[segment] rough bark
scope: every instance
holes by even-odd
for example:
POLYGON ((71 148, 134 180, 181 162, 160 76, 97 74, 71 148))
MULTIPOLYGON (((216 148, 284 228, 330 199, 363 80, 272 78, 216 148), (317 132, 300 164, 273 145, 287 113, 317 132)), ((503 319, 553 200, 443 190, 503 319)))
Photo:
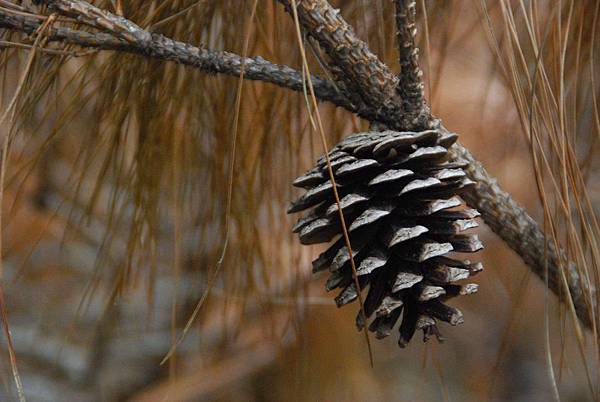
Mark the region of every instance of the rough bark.
MULTIPOLYGON (((171 39, 159 34, 150 34, 150 40, 143 39, 133 36, 128 39, 120 38, 110 33, 100 32, 94 33, 62 27, 52 27, 47 30, 49 40, 91 49, 111 50, 135 54, 160 60, 166 60, 193 67, 208 73, 216 73, 239 77, 243 63, 245 67, 244 77, 250 80, 266 82, 297 91, 303 91, 303 78, 300 72, 285 65, 274 64, 260 57, 250 57, 244 58, 236 54, 224 51, 217 51, 191 45, 171 39)), ((365 116, 370 113, 369 108, 364 105, 352 103, 347 97, 344 83, 337 83, 315 76, 311 76, 315 93, 319 100, 329 102, 348 110, 365 116)), ((29 35, 35 32, 41 25, 41 21, 27 16, 11 15, 0 9, 0 27, 29 35)))
MULTIPOLYGON (((573 263, 562 264, 560 258, 565 253, 555 248, 553 242, 548 240, 536 222, 510 195, 499 188, 495 181, 464 147, 458 144, 453 147, 455 157, 466 159, 470 162, 470 167, 467 171, 468 176, 479 184, 465 196, 467 203, 481 212, 484 220, 494 232, 506 242, 543 281, 547 270, 549 286, 563 302, 572 302, 579 318, 588 328, 592 328, 594 309, 590 309, 585 301, 584 287, 576 267, 573 263), (565 270, 566 285, 570 292, 563 287, 562 270, 565 270), (571 301, 566 299, 571 293, 571 301)), ((302 0, 297 7, 298 12, 306 30, 320 43, 324 44, 332 60, 347 60, 336 64, 344 71, 344 66, 351 70, 353 63, 344 50, 346 43, 353 43, 361 49, 364 54, 372 55, 366 44, 354 36, 353 31, 344 27, 347 25, 339 14, 333 10, 326 0, 302 0), (338 45, 343 51, 337 56, 335 40, 338 36, 331 33, 343 30, 344 42, 338 45), (326 26, 315 25, 314 21, 330 25, 326 26), (328 16, 335 15, 335 20, 328 16)), ((398 83, 398 79, 387 79, 389 69, 382 63, 374 60, 369 55, 369 60, 372 70, 379 69, 376 75, 389 82, 369 89, 385 88, 380 96, 372 95, 369 105, 387 111, 380 120, 389 127, 400 130, 434 127, 445 129, 439 120, 429 115, 429 109, 425 103, 411 105, 409 99, 403 99, 399 96, 390 97, 387 88, 398 83), (418 109, 413 113, 405 113, 407 109, 418 109), (385 102, 375 103, 378 99, 385 99, 385 102), (403 116, 398 117, 398 110, 403 116), (420 117, 410 118, 415 115, 420 117)), ((400 85, 408 96, 414 96, 419 76, 414 43, 414 30, 409 27, 398 27, 403 32, 399 33, 402 48, 401 61, 405 59, 405 68, 412 70, 405 82, 400 81, 400 85)), ((401 0, 398 5, 397 24, 411 23, 410 8, 412 3, 401 0)), ((289 10, 289 2, 285 0, 278 0, 282 2, 289 10)), ((367 85, 370 83, 358 80, 357 85, 367 85)), ((418 95, 414 101, 420 101, 418 95)))
POLYGON ((412 0, 394 0, 395 8, 396 12, 395 17, 399 58, 399 62, 401 70, 399 76, 399 89, 403 102, 403 108, 406 114, 411 116, 412 120, 425 121, 430 117, 430 112, 424 98, 424 85, 422 79, 423 74, 418 62, 418 56, 419 50, 415 43, 415 39, 417 30, 416 23, 416 1, 412 0))

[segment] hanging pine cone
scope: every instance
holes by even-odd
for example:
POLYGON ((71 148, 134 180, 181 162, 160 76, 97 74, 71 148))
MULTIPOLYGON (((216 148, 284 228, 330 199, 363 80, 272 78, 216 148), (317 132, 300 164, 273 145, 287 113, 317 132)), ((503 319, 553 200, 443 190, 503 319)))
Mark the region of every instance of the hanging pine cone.
MULTIPOLYGON (((454 325, 463 323, 463 314, 458 310, 444 303, 452 297, 477 292, 476 284, 459 285, 454 282, 470 277, 483 269, 481 264, 448 257, 449 253, 475 252, 483 247, 477 236, 461 232, 476 226, 477 211, 465 208, 456 194, 472 184, 462 169, 465 165, 458 162, 448 162, 448 149, 457 139, 456 134, 431 130, 420 132, 369 132, 350 135, 330 151, 329 156, 350 240, 360 288, 370 287, 363 306, 367 318, 376 315, 369 326, 379 339, 388 336, 403 311, 399 342, 400 347, 406 346, 418 329, 423 331, 425 341, 434 334, 441 341, 437 325, 438 319, 454 325)), ((294 185, 308 190, 291 205, 288 214, 312 208, 311 212, 299 219, 292 231, 299 234, 301 244, 316 244, 338 239, 313 262, 313 273, 328 269, 332 272, 326 284, 326 290, 342 289, 335 299, 338 308, 358 298, 350 258, 342 232, 340 219, 325 156, 318 160, 315 167, 294 181, 294 185)), ((359 311, 356 321, 359 330, 364 327, 365 321, 359 311)))

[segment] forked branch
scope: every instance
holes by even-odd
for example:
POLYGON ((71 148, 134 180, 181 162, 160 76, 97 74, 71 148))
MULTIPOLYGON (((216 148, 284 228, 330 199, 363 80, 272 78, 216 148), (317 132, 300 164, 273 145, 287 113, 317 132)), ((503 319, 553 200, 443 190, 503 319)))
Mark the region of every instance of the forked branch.
MULTIPOLYGON (((445 130, 440 121, 430 116, 428 107, 423 99, 421 78, 414 39, 414 1, 396 0, 400 59, 403 70, 400 78, 395 76, 354 33, 349 24, 324 0, 302 0, 297 2, 298 16, 305 32, 314 38, 323 48, 340 74, 340 82, 335 83, 318 77, 311 77, 317 99, 340 106, 373 122, 378 122, 396 130, 410 130, 434 127, 445 130)), ((466 173, 478 184, 465 198, 468 203, 479 210, 489 227, 520 255, 531 270, 543 279, 547 268, 550 289, 564 302, 573 306, 582 323, 591 328, 594 321, 593 310, 585 301, 596 299, 584 297, 588 288, 582 283, 575 266, 564 261, 563 253, 547 240, 539 226, 509 194, 501 190, 495 181, 464 147, 455 143, 452 149, 455 159, 465 159, 470 163, 466 173)), ((95 33, 58 27, 51 28, 47 33, 50 40, 89 48, 114 50, 187 65, 207 72, 239 76, 243 59, 236 54, 197 47, 146 31, 132 22, 78 0, 44 0, 43 2, 58 12, 102 31, 95 33)), ((259 57, 245 59, 245 78, 266 82, 297 91, 303 91, 303 81, 301 73, 289 67, 271 63, 259 57)), ((0 7, 0 27, 29 34, 39 27, 40 19, 11 13, 0 7)), ((277 0, 290 11, 290 1, 277 0)))
MULTIPOLYGON (((590 285, 583 283, 574 264, 563 261, 565 253, 561 250, 557 251, 553 243, 547 240, 545 235, 533 218, 507 193, 500 189, 495 179, 488 174, 480 163, 475 160, 468 150, 457 143, 451 148, 455 159, 463 159, 469 161, 469 167, 465 169, 471 180, 478 184, 464 197, 468 204, 480 211, 484 220, 494 232, 506 242, 543 281, 548 273, 549 288, 566 304, 573 307, 581 322, 589 328, 593 328, 595 308, 591 308, 585 300, 595 300, 595 291, 590 285), (585 297, 586 290, 592 295, 591 299, 585 297)), ((404 70, 401 75, 408 74, 400 79, 400 91, 406 98, 396 97, 388 98, 388 92, 382 92, 380 96, 372 95, 369 106, 392 112, 382 115, 380 121, 391 128, 402 130, 435 127, 445 130, 440 121, 429 114, 429 109, 419 92, 422 87, 421 76, 416 57, 417 53, 414 37, 414 1, 395 0, 397 9, 396 23, 400 25, 407 23, 407 27, 399 26, 400 58, 404 70), (373 103, 378 99, 386 99, 386 103, 373 103), (388 102, 399 102, 395 106, 388 102), (396 114, 399 109, 402 116, 396 114)), ((345 58, 345 52, 336 57, 336 43, 331 41, 340 36, 331 33, 343 29, 345 43, 355 43, 366 54, 372 54, 365 43, 355 37, 352 30, 344 28, 348 25, 338 13, 333 21, 328 16, 335 12, 326 0, 303 0, 298 7, 299 14, 307 14, 300 18, 304 23, 304 28, 321 43, 326 43, 331 58, 335 60, 345 58), (315 26, 314 20, 330 26, 315 26)), ((387 77, 389 69, 382 63, 370 58, 370 63, 382 70, 379 77, 387 77)), ((389 82, 380 84, 379 88, 387 88, 398 83, 397 79, 382 78, 389 82)), ((278 0, 286 5, 287 0, 278 0)), ((343 42, 339 48, 345 48, 343 42)), ((337 65, 343 69, 343 63, 337 65)), ((360 85, 364 81, 356 81, 360 85)))
MULTIPOLYGON (((399 113, 398 106, 400 100, 397 90, 397 83, 398 79, 377 57, 355 34, 352 27, 341 17, 339 10, 333 9, 326 1, 318 0, 316 1, 297 1, 298 16, 305 32, 316 40, 328 56, 333 64, 342 74, 340 78, 345 82, 350 89, 356 91, 367 105, 381 105, 387 112, 392 114, 399 113)), ((292 3, 288 0, 278 0, 291 13, 292 3)))

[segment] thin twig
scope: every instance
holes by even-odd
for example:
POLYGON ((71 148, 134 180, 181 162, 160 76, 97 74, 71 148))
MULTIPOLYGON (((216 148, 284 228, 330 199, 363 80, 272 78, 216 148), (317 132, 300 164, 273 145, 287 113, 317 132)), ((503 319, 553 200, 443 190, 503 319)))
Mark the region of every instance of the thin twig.
MULTIPOLYGON (((49 54, 56 55, 76 57, 80 56, 84 53, 79 53, 77 52, 58 49, 40 48, 38 51, 49 54)), ((29 50, 33 49, 33 45, 30 45, 22 43, 9 41, 0 40, 0 48, 15 48, 29 50)))

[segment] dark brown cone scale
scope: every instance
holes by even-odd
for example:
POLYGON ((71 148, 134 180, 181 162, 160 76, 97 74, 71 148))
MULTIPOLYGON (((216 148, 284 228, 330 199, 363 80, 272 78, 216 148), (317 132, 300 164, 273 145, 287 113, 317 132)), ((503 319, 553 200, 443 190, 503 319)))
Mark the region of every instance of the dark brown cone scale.
MULTIPOLYGON (((451 298, 476 292, 478 285, 459 283, 482 270, 482 265, 461 259, 461 254, 475 252, 483 247, 477 236, 463 232, 476 226, 477 211, 466 208, 457 196, 463 189, 475 184, 466 177, 461 163, 448 162, 448 149, 458 137, 451 133, 429 130, 420 132, 400 132, 390 131, 357 133, 347 137, 328 153, 348 230, 361 289, 369 291, 364 299, 365 314, 370 321, 369 328, 379 338, 387 337, 399 320, 399 346, 406 346, 417 330, 422 330, 425 340, 432 336, 442 340, 437 325, 440 320, 455 326, 463 322, 463 313, 445 303, 451 298)), ((357 299, 357 291, 353 279, 349 254, 342 235, 339 214, 327 168, 326 158, 321 156, 315 167, 294 181, 294 185, 307 191, 288 208, 288 213, 311 210, 300 218, 294 229, 303 245, 336 241, 313 262, 313 272, 328 270, 332 273, 326 283, 327 290, 341 289, 335 300, 339 307, 357 299)), ((356 322, 360 330, 365 326, 365 320, 359 313, 356 322)))

